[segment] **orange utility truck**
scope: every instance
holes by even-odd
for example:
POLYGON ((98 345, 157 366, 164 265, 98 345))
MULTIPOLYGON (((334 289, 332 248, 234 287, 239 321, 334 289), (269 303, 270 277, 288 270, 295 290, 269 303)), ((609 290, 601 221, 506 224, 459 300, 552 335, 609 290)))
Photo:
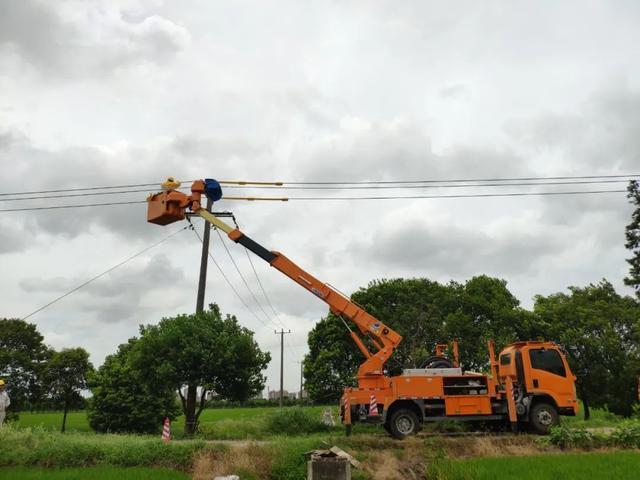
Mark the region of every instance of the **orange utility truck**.
POLYGON ((268 250, 202 207, 203 194, 215 202, 222 197, 221 187, 214 179, 193 181, 190 195, 170 188, 148 197, 148 222, 165 225, 184 219, 188 209, 227 234, 230 239, 240 244, 328 304, 331 312, 342 319, 351 337, 365 358, 357 373, 358 387, 346 387, 341 400, 341 417, 348 434, 355 422, 379 423, 395 438, 402 438, 419 432, 422 422, 446 420, 507 422, 514 431, 521 427, 529 427, 539 433, 548 433, 551 427, 559 423, 559 415, 576 415, 578 407, 573 375, 561 349, 555 343, 537 341, 517 342, 505 347, 496 360, 492 342, 488 346, 490 374, 466 372, 459 366, 455 342, 453 362, 444 356, 445 345, 437 345, 435 356, 427 360, 420 369, 405 369, 401 375, 391 377, 385 373, 384 366, 402 340, 401 336, 336 289, 317 279, 279 252, 268 250), (372 351, 367 346, 361 336, 368 338, 372 351), (358 333, 349 326, 349 321, 356 326, 358 333))

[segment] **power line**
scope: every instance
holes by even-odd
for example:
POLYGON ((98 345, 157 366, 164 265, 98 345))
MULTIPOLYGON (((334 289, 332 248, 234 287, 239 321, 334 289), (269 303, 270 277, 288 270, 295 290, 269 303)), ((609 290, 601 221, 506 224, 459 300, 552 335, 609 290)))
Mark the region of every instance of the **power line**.
POLYGON ((258 300, 256 296, 250 287, 246 279, 240 270, 235 260, 230 251, 226 245, 222 236, 217 228, 215 230, 223 246, 236 270, 241 279, 249 293, 258 307, 262 312, 267 320, 270 321, 269 316, 262 305, 258 300))
POLYGON ((334 200, 387 200, 410 199, 430 199, 445 198, 449 199, 454 198, 476 198, 499 197, 536 196, 559 195, 599 194, 610 193, 626 193, 626 190, 600 190, 596 191, 567 191, 561 192, 532 192, 512 193, 472 194, 446 195, 423 195, 401 196, 363 196, 337 197, 333 196, 329 197, 287 197, 291 201, 299 200, 303 201, 334 200))
MULTIPOLYGON (((245 246, 245 252, 255 277, 261 290, 264 297, 274 316, 278 321, 283 328, 285 328, 284 322, 283 322, 278 313, 274 307, 267 294, 262 283, 249 253, 245 246)), ((296 355, 300 357, 300 353, 296 347, 289 344, 288 339, 286 340, 288 348, 292 349, 296 355)))
MULTIPOLYGON (((522 177, 467 178, 457 179, 429 179, 407 180, 366 180, 344 181, 305 181, 283 182, 242 182, 221 180, 220 183, 227 184, 227 188, 243 187, 262 188, 265 184, 286 185, 392 185, 426 183, 425 184, 442 183, 481 182, 537 181, 547 180, 612 179, 631 179, 640 177, 640 174, 619 174, 617 175, 590 175, 522 177)), ((30 195, 41 194, 76 192, 103 190, 148 187, 158 186, 158 182, 145 183, 83 187, 60 189, 37 190, 16 192, 8 192, 0 193, 0 196, 30 195)), ((193 180, 188 180, 184 182, 189 184, 193 180)))
MULTIPOLYGON (((263 186, 249 187, 270 190, 354 190, 393 189, 415 189, 438 188, 461 188, 484 187, 502 187, 525 186, 542 186, 565 185, 599 184, 612 183, 625 183, 629 180, 604 180, 596 181, 592 180, 582 181, 558 182, 537 182, 515 183, 463 183, 453 184, 449 183, 437 184, 423 184, 417 185, 413 184, 399 185, 364 185, 324 186, 283 186, 271 187, 263 186)), ((225 189, 230 188, 248 188, 243 186, 225 186, 225 189)))
MULTIPOLYGON (((227 276, 222 268, 211 253, 212 252, 208 251, 208 255, 218 270, 225 281, 246 309, 261 323, 266 326, 268 325, 261 319, 258 316, 253 310, 246 302, 233 285, 227 276)), ((199 240, 202 244, 203 241, 197 231, 193 227, 192 229, 199 240)))
MULTIPOLYGON (((600 184, 617 183, 625 183, 629 180, 588 180, 584 181, 550 182, 500 183, 475 183, 453 184, 449 183, 437 184, 386 185, 324 186, 268 186, 260 185, 256 186, 242 185, 233 185, 227 186, 224 188, 241 189, 292 190, 343 190, 406 189, 449 188, 500 187, 527 186, 542 186, 600 184)), ((69 198, 111 195, 121 195, 135 193, 143 193, 148 192, 148 189, 137 189, 135 190, 126 190, 93 192, 36 196, 0 198, 0 202, 26 201, 33 200, 69 198)), ((182 187, 175 190, 187 190, 191 187, 182 187)))
MULTIPOLYGON (((389 200, 412 199, 464 198, 514 197, 525 196, 534 196, 579 195, 595 194, 618 193, 626 193, 626 190, 583 190, 581 191, 532 192, 493 193, 483 194, 434 195, 381 196, 343 196, 339 197, 335 196, 318 197, 306 196, 279 198, 276 200, 301 201, 323 201, 327 200, 331 201, 364 200, 389 200)), ((38 207, 31 207, 11 209, 0 209, 0 213, 5 212, 15 212, 59 209, 124 205, 148 203, 145 201, 130 201, 128 202, 116 202, 87 204, 65 205, 38 207)), ((226 198, 229 200, 251 200, 251 198, 226 198)))
POLYGON ((437 180, 438 179, 414 180, 407 180, 371 181, 320 181, 298 182, 283 182, 283 184, 294 185, 340 185, 381 184, 424 183, 462 182, 515 181, 554 180, 581 179, 614 178, 632 178, 639 177, 639 174, 626 174, 624 175, 595 175, 573 176, 551 176, 531 177, 473 178, 437 180))
POLYGON ((89 284, 134 259, 168 240, 189 227, 184 227, 179 230, 165 237, 159 241, 147 247, 110 268, 103 272, 93 277, 76 287, 53 300, 22 318, 23 321, 48 307, 56 303, 66 297, 74 293, 89 284))
POLYGON ((131 201, 115 202, 101 203, 85 204, 67 205, 63 205, 40 207, 31 207, 11 209, 1 209, 0 212, 12 212, 29 211, 46 210, 59 209, 76 208, 97 207, 104 206, 125 205, 140 204, 147 203, 145 199, 141 201, 131 201))

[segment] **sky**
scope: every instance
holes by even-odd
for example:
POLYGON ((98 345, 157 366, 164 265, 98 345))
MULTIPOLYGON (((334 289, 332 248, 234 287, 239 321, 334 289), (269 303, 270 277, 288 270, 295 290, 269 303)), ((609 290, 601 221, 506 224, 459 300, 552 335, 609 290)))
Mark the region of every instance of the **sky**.
MULTIPOLYGON (((404 1, 236 1, 85 0, 3 0, 0 21, 0 193, 160 182, 167 177, 297 182, 422 180, 640 174, 640 4, 632 1, 404 1)), ((215 209, 233 211, 242 229, 253 239, 288 256, 317 277, 349 293, 379 278, 424 277, 445 282, 486 274, 503 278, 524 307, 530 308, 535 297, 607 279, 622 293, 632 293, 621 282, 627 272, 624 229, 632 211, 623 192, 597 195, 283 202, 220 201, 215 209)), ((145 204, 0 213, 1 317, 20 318, 182 227, 179 223, 163 227, 146 223, 145 204)), ((195 309, 200 250, 197 237, 187 229, 30 318, 53 348, 83 346, 97 366, 145 324, 195 309)), ((267 386, 279 388, 279 339, 274 329, 291 329, 285 343, 285 389, 297 391, 307 333, 329 310, 322 302, 256 258, 252 262, 277 317, 267 303, 243 248, 228 241, 226 245, 261 307, 255 303, 214 231, 210 251, 244 301, 239 300, 212 263, 209 267, 206 302, 215 302, 254 332, 261 347, 272 352, 267 386)), ((1 197, 0 209, 145 200, 147 191, 127 195, 11 201, 1 197)), ((377 191, 320 192, 288 190, 279 196, 380 195, 377 191)), ((454 189, 382 192, 389 195, 461 193, 454 189)), ((226 195, 265 195, 264 190, 228 189, 226 195)), ((574 189, 624 189, 624 183, 569 188, 574 189)), ((498 187, 482 189, 482 193, 505 192, 498 187)))

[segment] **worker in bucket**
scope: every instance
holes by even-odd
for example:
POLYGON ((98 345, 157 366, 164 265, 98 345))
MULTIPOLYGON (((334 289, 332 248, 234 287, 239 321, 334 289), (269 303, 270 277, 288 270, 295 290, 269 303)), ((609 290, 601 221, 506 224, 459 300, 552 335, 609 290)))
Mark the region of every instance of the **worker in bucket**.
POLYGON ((0 379, 0 429, 3 426, 6 414, 6 409, 10 404, 10 399, 6 391, 6 386, 4 380, 0 379))

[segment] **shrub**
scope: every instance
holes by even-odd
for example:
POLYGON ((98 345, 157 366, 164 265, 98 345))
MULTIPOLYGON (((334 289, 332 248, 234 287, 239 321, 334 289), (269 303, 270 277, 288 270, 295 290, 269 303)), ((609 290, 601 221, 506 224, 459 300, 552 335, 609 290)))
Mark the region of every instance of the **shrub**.
POLYGON ((572 429, 565 426, 552 427, 549 437, 549 443, 563 449, 570 448, 576 448, 589 449, 598 446, 599 440, 591 432, 587 431, 584 427, 572 429))
POLYGON ((640 421, 627 421, 617 426, 610 435, 610 440, 613 445, 628 448, 640 448, 640 421))
POLYGON ((6 425, 0 432, 0 467, 9 466, 76 467, 99 465, 109 465, 122 467, 137 466, 154 466, 185 469, 190 467, 194 453, 204 448, 206 444, 201 441, 162 443, 160 438, 120 435, 61 434, 37 428, 16 429, 6 425))
POLYGON ((269 432, 277 434, 287 434, 291 435, 324 432, 331 430, 331 427, 326 425, 321 421, 319 416, 314 415, 313 413, 300 408, 290 408, 270 414, 266 418, 266 425, 269 432))
POLYGON ((198 428, 198 435, 207 440, 235 440, 260 439, 266 436, 266 428, 264 419, 259 418, 248 420, 227 419, 211 423, 201 423, 198 428))

